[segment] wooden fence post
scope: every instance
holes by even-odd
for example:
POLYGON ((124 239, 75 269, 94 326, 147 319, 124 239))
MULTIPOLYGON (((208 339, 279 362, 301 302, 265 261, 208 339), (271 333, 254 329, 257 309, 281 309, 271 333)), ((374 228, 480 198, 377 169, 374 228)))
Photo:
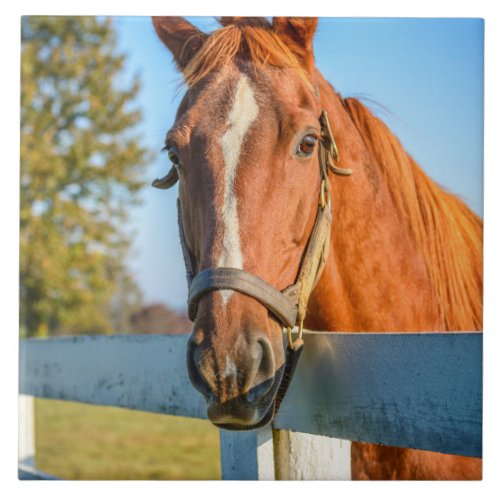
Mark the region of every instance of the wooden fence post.
POLYGON ((275 478, 272 431, 270 425, 268 425, 255 431, 235 432, 220 430, 220 437, 221 461, 222 475, 222 480, 274 480, 275 478))
POLYGON ((275 459, 276 479, 285 480, 351 480, 351 441, 284 430, 274 430, 275 459))

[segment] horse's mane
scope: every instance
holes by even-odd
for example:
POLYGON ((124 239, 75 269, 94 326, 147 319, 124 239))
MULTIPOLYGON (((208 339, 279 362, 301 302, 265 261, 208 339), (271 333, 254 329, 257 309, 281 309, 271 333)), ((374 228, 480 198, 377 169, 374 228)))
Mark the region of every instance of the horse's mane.
POLYGON ((373 115, 362 103, 355 99, 349 98, 344 100, 346 106, 365 143, 382 172, 392 197, 402 217, 408 221, 418 246, 423 254, 430 278, 435 290, 441 317, 448 331, 482 330, 482 221, 458 197, 447 192, 428 177, 406 151, 384 123, 373 115))
POLYGON ((296 71, 307 85, 312 86, 297 58, 289 48, 274 31, 270 23, 264 18, 221 18, 220 21, 223 27, 211 33, 188 65, 184 70, 184 80, 188 86, 193 86, 216 69, 237 59, 250 62, 255 65, 273 66, 280 68, 290 68, 296 71))

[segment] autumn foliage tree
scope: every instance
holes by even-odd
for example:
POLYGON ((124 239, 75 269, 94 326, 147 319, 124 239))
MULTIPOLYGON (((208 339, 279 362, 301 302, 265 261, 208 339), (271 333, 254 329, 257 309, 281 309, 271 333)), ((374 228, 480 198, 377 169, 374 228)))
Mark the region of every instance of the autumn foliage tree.
POLYGON ((21 332, 28 336, 85 333, 102 333, 114 331, 113 308, 128 307, 137 300, 137 288, 123 263, 131 240, 124 228, 130 206, 138 201, 138 193, 143 184, 141 172, 148 157, 135 128, 141 117, 133 102, 141 86, 138 80, 124 77, 125 56, 117 52, 116 37, 110 20, 90 17, 22 17, 21 108, 21 169, 20 276, 21 332))

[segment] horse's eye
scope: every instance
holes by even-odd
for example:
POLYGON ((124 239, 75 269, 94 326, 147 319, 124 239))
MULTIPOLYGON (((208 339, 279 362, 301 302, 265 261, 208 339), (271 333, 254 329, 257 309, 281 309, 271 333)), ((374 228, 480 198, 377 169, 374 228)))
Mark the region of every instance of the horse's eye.
POLYGON ((168 156, 170 160, 173 164, 178 166, 180 162, 179 158, 177 154, 171 150, 168 151, 168 156))
POLYGON ((175 150, 175 149, 172 145, 168 144, 161 150, 163 151, 167 151, 168 157, 171 162, 176 166, 180 166, 180 160, 178 155, 175 150))
POLYGON ((317 141, 316 137, 312 135, 306 135, 302 140, 299 145, 296 151, 297 155, 304 157, 310 156, 314 152, 317 141))

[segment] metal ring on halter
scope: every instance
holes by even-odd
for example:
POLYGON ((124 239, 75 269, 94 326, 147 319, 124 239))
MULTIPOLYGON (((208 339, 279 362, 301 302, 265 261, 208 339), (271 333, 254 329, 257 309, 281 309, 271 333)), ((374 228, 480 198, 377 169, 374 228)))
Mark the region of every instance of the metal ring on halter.
MULTIPOLYGON (((298 335, 294 342, 292 338, 292 328, 288 327, 287 329, 287 333, 288 347, 292 350, 296 350, 298 346, 296 341, 302 341, 303 331, 303 319, 300 323, 299 328, 298 335)), ((299 343, 302 344, 302 342, 299 343)))

